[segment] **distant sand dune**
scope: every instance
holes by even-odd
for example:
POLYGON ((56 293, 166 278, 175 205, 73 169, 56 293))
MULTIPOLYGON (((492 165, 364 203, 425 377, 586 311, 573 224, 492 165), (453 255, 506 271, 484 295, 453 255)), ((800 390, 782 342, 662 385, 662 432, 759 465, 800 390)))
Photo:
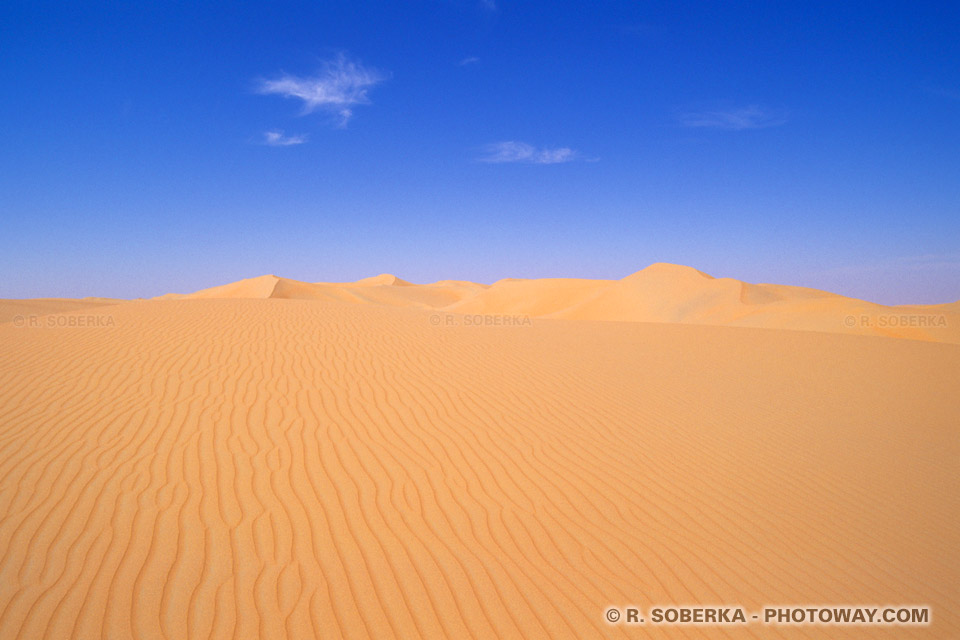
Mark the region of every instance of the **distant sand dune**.
POLYGON ((465 313, 520 313, 540 317, 603 321, 657 322, 759 327, 895 337, 938 342, 960 343, 960 305, 888 307, 809 288, 762 284, 751 284, 728 278, 715 278, 691 268, 659 263, 617 281, 552 279, 500 281, 477 295, 449 306, 444 310, 465 313))
POLYGON ((308 283, 267 275, 183 295, 166 295, 159 299, 208 298, 238 299, 256 298, 309 299, 438 310, 461 314, 518 314, 536 317, 599 321, 657 322, 786 329, 889 337, 960 344, 960 302, 939 305, 885 306, 810 288, 768 284, 752 284, 729 278, 716 278, 690 267, 659 262, 620 280, 556 279, 505 279, 488 286, 464 281, 443 281, 427 285, 415 285, 387 273, 353 283, 308 283))
POLYGON ((466 282, 446 281, 430 285, 413 285, 388 273, 351 283, 310 283, 269 275, 252 278, 187 294, 169 294, 156 299, 289 299, 334 301, 391 306, 423 308, 444 308, 485 289, 484 285, 466 282))
POLYGON ((618 281, 501 282, 488 287, 469 283, 316 285, 266 276, 175 299, 136 301, 70 313, 109 317, 108 325, 38 328, 0 324, 0 639, 187 638, 638 638, 960 638, 960 437, 960 346, 852 335, 734 327, 591 321, 655 316, 675 322, 751 322, 790 325, 776 309, 822 317, 847 309, 839 296, 711 279, 702 274, 659 268, 618 281), (930 627, 623 627, 604 623, 607 606, 694 604, 739 604, 753 611, 767 604, 907 604, 933 607, 930 627), (437 309, 542 314, 586 319, 536 319, 522 326, 467 326, 462 315, 436 326, 437 309))
POLYGON ((18 318, 24 319, 58 313, 88 309, 118 304, 125 301, 116 299, 98 298, 66 299, 60 298, 41 299, 0 300, 0 323, 11 322, 18 318))
POLYGON ((401 279, 391 274, 384 273, 379 275, 362 279, 354 283, 354 286, 412 286, 411 283, 401 279))

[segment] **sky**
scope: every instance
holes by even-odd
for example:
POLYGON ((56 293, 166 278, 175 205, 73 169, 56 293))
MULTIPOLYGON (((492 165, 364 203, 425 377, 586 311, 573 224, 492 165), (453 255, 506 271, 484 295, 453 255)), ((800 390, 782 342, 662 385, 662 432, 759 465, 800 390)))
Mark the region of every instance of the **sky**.
POLYGON ((960 299, 960 4, 949 2, 552 2, 496 0, 414 0, 387 2, 59 2, 4 0, 0 13, 0 298, 105 296, 128 298, 187 292, 268 273, 306 281, 350 281, 387 271, 414 282, 550 277, 621 278, 655 262, 686 264, 718 277, 814 287, 886 304, 951 302, 960 299))

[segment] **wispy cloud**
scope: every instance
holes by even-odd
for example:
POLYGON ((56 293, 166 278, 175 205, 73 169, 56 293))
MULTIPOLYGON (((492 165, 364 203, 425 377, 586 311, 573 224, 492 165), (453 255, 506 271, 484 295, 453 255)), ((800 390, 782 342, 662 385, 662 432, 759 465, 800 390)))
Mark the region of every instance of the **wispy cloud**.
POLYGON ((497 11, 498 6, 495 0, 480 0, 481 7, 487 10, 492 11, 497 11))
POLYGON ((307 142, 307 135, 296 135, 286 136, 282 130, 272 130, 264 132, 263 137, 263 144, 270 146, 279 146, 277 147, 299 145, 307 142))
POLYGON ((465 66, 473 64, 480 62, 480 58, 475 56, 472 56, 462 59, 459 63, 460 66, 465 66))
POLYGON ((782 125, 787 121, 786 114, 780 111, 776 111, 757 105, 751 105, 737 108, 687 112, 680 114, 679 119, 683 126, 695 128, 710 128, 737 131, 772 127, 782 125))
POLYGON ((521 163, 544 164, 555 164, 569 162, 578 158, 578 153, 568 147, 550 148, 538 148, 524 142, 510 141, 503 141, 486 145, 482 148, 486 155, 478 159, 482 162, 491 163, 521 163))
POLYGON ((339 126, 345 126, 353 114, 353 109, 356 105, 369 104, 368 90, 385 80, 385 75, 341 54, 332 60, 325 62, 317 75, 305 77, 283 74, 273 79, 261 80, 256 88, 260 94, 272 94, 302 100, 304 115, 318 110, 327 111, 335 117, 339 126))

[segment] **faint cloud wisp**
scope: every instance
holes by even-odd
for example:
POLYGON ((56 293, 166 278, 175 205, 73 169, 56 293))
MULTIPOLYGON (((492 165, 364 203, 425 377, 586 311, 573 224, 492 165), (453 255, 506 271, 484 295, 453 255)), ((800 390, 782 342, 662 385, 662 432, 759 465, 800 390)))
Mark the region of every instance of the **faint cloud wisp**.
POLYGON ((680 122, 684 127, 699 128, 708 128, 737 131, 775 127, 786 123, 787 119, 785 113, 774 111, 755 104, 740 108, 698 111, 682 113, 679 117, 680 122))
POLYGON ((307 142, 307 135, 296 135, 286 136, 282 130, 272 130, 264 132, 263 137, 263 144, 270 146, 275 146, 279 147, 299 145, 307 142))
POLYGON ((257 88, 258 93, 266 95, 278 95, 289 98, 296 98, 303 101, 303 114, 309 114, 319 109, 331 113, 336 119, 338 126, 344 127, 353 115, 353 109, 356 105, 369 104, 368 90, 385 80, 385 75, 341 54, 332 60, 325 62, 321 70, 316 76, 302 77, 285 74, 273 79, 261 80, 257 88))
POLYGON ((510 141, 503 141, 486 145, 482 148, 486 155, 478 159, 482 162, 489 163, 521 163, 544 164, 555 164, 569 162, 578 158, 576 151, 566 147, 554 148, 538 148, 524 142, 510 141))

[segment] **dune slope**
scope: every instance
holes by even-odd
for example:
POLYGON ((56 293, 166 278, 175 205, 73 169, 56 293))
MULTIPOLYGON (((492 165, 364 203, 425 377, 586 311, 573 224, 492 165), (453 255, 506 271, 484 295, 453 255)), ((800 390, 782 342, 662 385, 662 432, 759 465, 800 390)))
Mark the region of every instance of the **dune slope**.
POLYGON ((79 328, 21 328, 0 324, 0 638, 630 638, 652 631, 605 624, 602 613, 610 605, 692 604, 925 604, 934 608, 930 627, 676 627, 651 630, 664 637, 949 638, 960 637, 960 556, 960 438, 960 348, 952 345, 807 332, 685 325, 549 320, 508 327, 465 326, 461 315, 436 322, 433 311, 327 301, 266 298, 136 301, 83 313, 111 314, 110 325, 79 328))
POLYGON ((571 279, 503 280, 445 307, 445 311, 461 313, 522 314, 539 317, 602 321, 659 322, 733 326, 747 326, 890 337, 960 344, 960 317, 956 305, 916 306, 885 306, 804 287, 748 283, 730 278, 716 278, 690 267, 658 262, 618 281, 571 279))
POLYGON ((960 344, 960 302, 941 305, 885 306, 805 287, 765 284, 752 284, 729 278, 715 278, 694 268, 658 262, 620 280, 601 280, 558 278, 534 279, 503 279, 489 286, 463 281, 441 281, 426 285, 416 285, 386 273, 351 283, 309 283, 268 275, 244 280, 183 295, 169 294, 157 299, 263 299, 270 298, 339 301, 357 304, 439 310, 459 314, 513 314, 537 317, 600 321, 655 322, 774 328, 876 336, 960 344))
POLYGON ((13 322, 26 326, 43 324, 44 322, 41 318, 48 315, 114 305, 126 301, 117 299, 95 298, 70 299, 66 298, 48 298, 44 299, 0 299, 0 323, 13 322))

